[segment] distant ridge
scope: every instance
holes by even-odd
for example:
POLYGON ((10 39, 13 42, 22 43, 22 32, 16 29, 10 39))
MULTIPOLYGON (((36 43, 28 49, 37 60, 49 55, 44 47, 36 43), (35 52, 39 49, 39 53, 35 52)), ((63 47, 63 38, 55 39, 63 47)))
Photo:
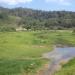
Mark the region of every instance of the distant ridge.
POLYGON ((35 30, 50 29, 61 29, 74 28, 75 26, 75 12, 71 11, 48 11, 36 10, 27 8, 23 8, 21 7, 9 9, 9 8, 0 7, 0 29, 9 28, 9 30, 11 26, 12 27, 15 29, 18 27, 22 27, 28 30, 31 29, 31 30, 35 30))

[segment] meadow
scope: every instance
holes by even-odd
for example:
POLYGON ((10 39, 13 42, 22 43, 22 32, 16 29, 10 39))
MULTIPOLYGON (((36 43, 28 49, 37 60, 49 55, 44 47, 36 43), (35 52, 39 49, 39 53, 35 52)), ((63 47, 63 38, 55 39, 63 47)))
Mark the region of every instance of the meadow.
POLYGON ((68 63, 63 65, 61 70, 55 73, 54 75, 75 75, 75 58, 71 60, 68 62, 68 63))
POLYGON ((18 32, 0 32, 0 75, 28 75, 26 74, 31 75, 35 75, 38 69, 42 67, 43 65, 43 64, 47 63, 47 60, 46 60, 42 58, 41 58, 43 53, 49 52, 54 49, 54 45, 60 44, 65 45, 71 46, 75 46, 75 34, 71 32, 73 31, 69 30, 56 30, 58 31, 53 30, 51 31, 34 31, 18 32))

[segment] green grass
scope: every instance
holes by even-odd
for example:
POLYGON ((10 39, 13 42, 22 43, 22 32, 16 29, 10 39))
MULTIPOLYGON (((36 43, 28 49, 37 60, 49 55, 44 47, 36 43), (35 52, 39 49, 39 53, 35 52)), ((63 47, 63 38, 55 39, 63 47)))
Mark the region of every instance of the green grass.
POLYGON ((75 35, 71 35, 73 34, 71 32, 63 31, 62 32, 58 31, 57 32, 51 31, 39 31, 37 32, 3 32, 5 33, 1 32, 0 35, 0 58, 11 58, 9 59, 14 58, 19 58, 34 57, 40 57, 43 53, 48 52, 53 49, 53 45, 58 44, 62 44, 67 45, 65 44, 70 45, 75 45, 75 35))
POLYGON ((44 63, 47 61, 43 60, 39 60, 41 59, 37 60, 36 59, 34 60, 27 60, 29 59, 25 60, 12 60, 0 59, 0 75, 27 75, 31 74, 29 75, 33 74, 32 75, 37 72, 37 68, 38 69, 43 65, 43 61, 44 63))
POLYGON ((40 38, 39 40, 36 36, 35 37, 33 32, 8 32, 6 33, 0 33, 0 58, 11 58, 9 59, 14 58, 19 58, 34 57, 40 57, 43 53, 51 50, 53 48, 48 45, 42 43, 40 38))
POLYGON ((53 51, 53 46, 57 44, 70 45, 75 46, 75 35, 71 33, 73 32, 66 30, 58 31, 60 30, 56 31, 37 31, 33 32, 35 31, 27 32, 0 32, 0 75, 26 75, 22 73, 28 73, 25 71, 29 71, 27 72, 33 75, 31 72, 34 72, 32 73, 37 72, 34 70, 36 70, 42 66, 42 64, 45 64, 46 62, 46 60, 42 59, 39 58, 41 57, 43 53, 50 52, 52 49, 53 51), (33 64, 31 63, 35 63, 34 67, 30 66, 30 64, 33 64))
POLYGON ((71 59, 73 60, 70 60, 67 64, 63 65, 62 69, 54 75, 75 75, 75 59, 71 59))

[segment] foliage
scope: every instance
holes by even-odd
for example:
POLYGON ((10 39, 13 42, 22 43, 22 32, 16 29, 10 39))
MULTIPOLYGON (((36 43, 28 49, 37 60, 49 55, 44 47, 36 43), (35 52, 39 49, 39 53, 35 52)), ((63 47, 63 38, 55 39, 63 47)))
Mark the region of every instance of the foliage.
POLYGON ((13 27, 0 27, 0 32, 10 32, 15 31, 17 30, 13 27))
POLYGON ((49 29, 47 30, 54 29, 61 29, 59 30, 63 29, 67 29, 75 27, 75 12, 65 11, 48 11, 36 10, 24 8, 15 8, 11 9, 0 7, 0 27, 2 25, 6 27, 8 26, 11 27, 13 26, 15 28, 20 27, 18 26, 26 28, 27 30, 31 29, 32 30, 46 30, 49 29))
POLYGON ((74 34, 75 34, 75 29, 71 32, 74 34))

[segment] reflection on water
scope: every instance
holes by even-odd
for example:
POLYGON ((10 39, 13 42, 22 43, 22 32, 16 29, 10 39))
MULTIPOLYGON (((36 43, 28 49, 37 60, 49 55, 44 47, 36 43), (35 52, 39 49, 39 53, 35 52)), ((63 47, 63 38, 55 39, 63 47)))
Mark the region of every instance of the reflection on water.
POLYGON ((51 60, 49 66, 49 68, 47 69, 43 75, 52 75, 56 72, 58 68, 60 63, 63 61, 67 61, 75 57, 75 47, 63 47, 65 48, 56 47, 55 50, 51 51, 53 52, 46 53, 42 56, 44 57, 51 60))
POLYGON ((55 50, 51 52, 44 54, 45 57, 49 59, 53 59, 57 61, 63 60, 67 60, 72 58, 75 57, 75 47, 67 47, 63 48, 55 48, 55 50))

